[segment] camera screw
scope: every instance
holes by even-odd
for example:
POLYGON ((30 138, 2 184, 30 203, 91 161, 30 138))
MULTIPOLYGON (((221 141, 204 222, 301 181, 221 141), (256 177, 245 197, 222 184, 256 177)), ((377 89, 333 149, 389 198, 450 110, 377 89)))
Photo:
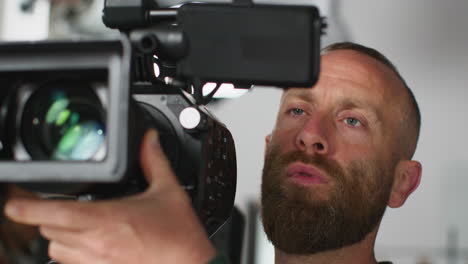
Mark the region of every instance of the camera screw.
POLYGON ((196 108, 192 107, 188 107, 184 109, 180 113, 179 117, 179 121, 182 126, 186 129, 194 129, 198 127, 202 122, 202 118, 199 111, 196 108))

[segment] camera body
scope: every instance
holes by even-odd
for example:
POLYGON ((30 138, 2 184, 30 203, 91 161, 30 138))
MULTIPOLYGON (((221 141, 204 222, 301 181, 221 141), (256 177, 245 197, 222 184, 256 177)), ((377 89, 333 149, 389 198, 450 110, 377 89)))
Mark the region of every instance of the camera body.
POLYGON ((138 84, 132 84, 130 77, 131 70, 131 47, 127 37, 120 40, 106 41, 55 42, 0 44, 0 80, 6 88, 2 91, 1 140, 2 144, 0 168, 0 181, 18 183, 22 186, 37 192, 73 195, 93 195, 93 200, 127 195, 143 191, 147 185, 138 165, 140 143, 144 132, 151 127, 159 130, 162 146, 181 184, 191 197, 194 205, 209 233, 213 233, 224 221, 229 214, 234 201, 236 181, 236 160, 233 140, 229 131, 202 106, 196 105, 191 95, 181 90, 164 87, 166 93, 160 93, 154 86, 151 103, 138 101, 132 89, 139 90, 138 84), (198 114, 198 124, 183 127, 184 119, 192 119, 198 114), (53 130, 65 130, 72 131, 79 128, 86 131, 77 136, 73 133, 53 130), (82 138, 75 148, 65 146, 74 143, 70 138, 82 138), (67 125, 73 118, 74 114, 79 115, 80 123, 67 125), (61 142, 52 142, 54 138, 61 134, 61 142))
POLYGON ((245 87, 253 85, 272 85, 284 87, 309 87, 317 81, 319 68, 320 40, 324 25, 316 7, 254 5, 188 4, 176 9, 161 10, 143 0, 133 0, 124 3, 119 0, 105 0, 104 21, 110 27, 119 29, 122 33, 120 39, 106 40, 57 41, 0 43, 0 172, 0 182, 14 183, 36 192, 81 199, 107 199, 142 192, 147 186, 139 164, 140 145, 144 132, 151 128, 159 130, 161 144, 182 187, 189 193, 196 211, 209 234, 213 234, 228 218, 233 207, 236 187, 236 160, 234 142, 229 130, 210 113, 204 105, 211 99, 201 93, 205 82, 229 82, 245 87), (159 77, 154 74, 155 61, 162 72, 159 77))

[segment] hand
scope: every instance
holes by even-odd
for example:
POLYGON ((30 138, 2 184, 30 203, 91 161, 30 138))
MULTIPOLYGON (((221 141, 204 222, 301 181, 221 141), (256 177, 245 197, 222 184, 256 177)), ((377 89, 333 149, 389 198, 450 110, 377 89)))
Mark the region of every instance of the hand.
MULTIPOLYGON (((20 255, 27 258, 32 258, 31 244, 35 242, 39 237, 39 231, 37 227, 16 223, 5 217, 1 211, 0 216, 1 219, 0 224, 0 237, 2 246, 0 250, 0 264, 10 264, 17 263, 16 257, 20 255)), ((1 198, 0 207, 4 208, 4 201, 13 198, 39 199, 35 194, 24 190, 12 184, 6 184, 6 183, 0 186, 0 195, 4 197, 1 198)))
POLYGON ((141 153, 141 166, 149 184, 148 190, 140 194, 118 200, 93 202, 89 203, 70 201, 39 201, 20 199, 9 200, 5 209, 6 214, 15 221, 27 224, 40 226, 40 231, 43 236, 50 240, 49 251, 50 257, 62 264, 87 263, 101 264, 156 263, 206 263, 215 256, 215 251, 191 206, 190 198, 180 186, 159 144, 159 137, 155 131, 149 131, 144 137, 141 153))

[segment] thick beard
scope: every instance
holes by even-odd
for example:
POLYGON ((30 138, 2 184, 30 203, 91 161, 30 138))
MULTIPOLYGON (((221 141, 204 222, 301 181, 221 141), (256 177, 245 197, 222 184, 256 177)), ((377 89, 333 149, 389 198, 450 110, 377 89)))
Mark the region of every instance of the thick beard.
POLYGON ((308 255, 319 252, 341 248, 362 241, 379 223, 385 211, 393 182, 392 174, 396 164, 392 164, 390 169, 386 169, 376 161, 353 161, 346 170, 334 161, 320 156, 308 156, 301 152, 281 154, 278 146, 273 146, 268 151, 265 160, 262 179, 262 218, 263 226, 268 238, 276 248, 287 254, 308 255), (327 193, 325 199, 311 192, 312 189, 287 182, 286 169, 289 164, 297 161, 312 165, 320 169, 328 175, 332 189, 327 193))

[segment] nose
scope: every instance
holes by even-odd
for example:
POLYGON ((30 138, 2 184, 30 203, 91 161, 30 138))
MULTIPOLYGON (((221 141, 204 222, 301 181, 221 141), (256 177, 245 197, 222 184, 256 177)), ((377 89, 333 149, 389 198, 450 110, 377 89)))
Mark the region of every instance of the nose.
POLYGON ((327 127, 325 118, 321 118, 315 117, 305 122, 303 126, 297 135, 296 142, 296 147, 301 151, 307 152, 309 154, 318 154, 325 155, 330 152, 330 146, 328 138, 330 137, 330 129, 327 127))

